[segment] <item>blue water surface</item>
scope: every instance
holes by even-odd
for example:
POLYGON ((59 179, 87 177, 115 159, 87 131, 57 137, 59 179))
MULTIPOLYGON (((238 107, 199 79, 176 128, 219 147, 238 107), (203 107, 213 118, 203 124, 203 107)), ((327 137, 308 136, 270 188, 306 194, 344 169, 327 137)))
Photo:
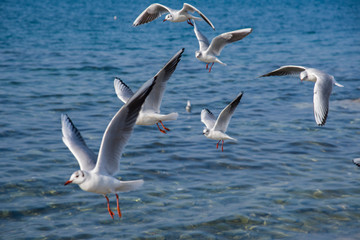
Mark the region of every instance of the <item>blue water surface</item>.
MULTIPOLYGON (((255 0, 233 1, 187 1, 202 11, 216 26, 215 32, 203 21, 198 23, 199 30, 210 39, 224 32, 251 27, 254 31, 242 40, 225 47, 220 58, 227 66, 215 64, 211 73, 194 56, 198 43, 191 26, 185 23, 161 22, 164 16, 146 25, 132 27, 133 21, 152 1, 66 0, 59 1, 3 0, 0 4, 0 239, 298 239, 360 239, 360 169, 351 163, 352 159, 360 156, 360 13, 360 1, 314 0, 305 1, 255 0), (106 201, 103 196, 82 191, 77 185, 63 186, 73 172, 79 168, 75 158, 62 142, 60 114, 67 113, 81 132, 89 147, 97 153, 105 127, 123 104, 117 99, 113 86, 114 76, 121 77, 134 91, 151 77, 181 48, 186 48, 182 59, 168 83, 161 110, 165 113, 179 112, 179 119, 165 124, 171 131, 166 135, 159 132, 156 126, 136 126, 120 161, 120 172, 115 176, 124 180, 145 179, 145 185, 138 191, 120 194, 120 202, 123 218, 112 220, 106 209, 106 201), (265 78, 256 77, 281 66, 291 64, 318 68, 332 75, 344 88, 334 87, 331 99, 328 120, 324 127, 318 127, 314 119, 312 106, 313 84, 290 76, 265 78), (216 148, 216 141, 205 138, 202 134, 203 125, 200 121, 200 112, 205 107, 217 114, 241 91, 245 92, 227 131, 237 142, 226 141, 223 152, 216 148), (192 101, 191 113, 185 112, 186 100, 192 101)), ((181 8, 182 2, 173 0, 161 2, 175 9, 181 8)), ((115 197, 110 195, 111 206, 115 210, 115 197)))

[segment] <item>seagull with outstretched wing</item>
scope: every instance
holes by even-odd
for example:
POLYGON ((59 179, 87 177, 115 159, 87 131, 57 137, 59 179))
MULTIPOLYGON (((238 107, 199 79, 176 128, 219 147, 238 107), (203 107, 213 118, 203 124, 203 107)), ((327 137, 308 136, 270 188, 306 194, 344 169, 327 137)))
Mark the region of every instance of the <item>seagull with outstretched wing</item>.
POLYGON ((207 109, 203 109, 201 113, 201 120, 205 125, 205 129, 204 127, 203 134, 208 138, 218 140, 216 147, 217 149, 221 140, 222 144, 221 148, 223 152, 224 140, 231 140, 235 141, 237 140, 226 134, 227 129, 232 116, 241 99, 243 95, 242 91, 233 101, 222 110, 217 119, 216 118, 211 111, 207 109))
POLYGON ((339 84, 332 75, 330 75, 320 70, 313 68, 309 68, 298 66, 289 65, 287 66, 283 66, 273 71, 266 74, 259 76, 262 77, 274 76, 295 75, 299 75, 302 82, 303 81, 310 81, 315 82, 314 89, 313 101, 314 115, 316 123, 321 126, 325 125, 327 119, 329 108, 329 101, 332 90, 333 84, 339 87, 343 87, 343 85, 339 84))
POLYGON ((133 24, 133 26, 137 26, 143 24, 148 23, 156 19, 162 15, 168 13, 163 21, 163 22, 167 21, 174 22, 182 22, 187 21, 188 24, 193 25, 191 20, 199 20, 203 19, 207 23, 215 30, 215 27, 207 17, 195 7, 187 3, 183 3, 183 8, 179 10, 175 10, 163 5, 158 3, 154 3, 145 9, 136 19, 133 24), (196 17, 190 14, 196 12, 202 17, 200 18, 196 17))
POLYGON ((91 151, 88 147, 80 133, 66 113, 61 115, 63 141, 75 157, 79 164, 80 170, 74 172, 65 184, 66 185, 71 183, 78 184, 82 190, 104 195, 107 201, 107 206, 110 216, 114 219, 114 213, 110 210, 108 194, 115 193, 117 201, 117 211, 120 218, 121 214, 119 203, 119 198, 117 193, 131 191, 136 189, 143 185, 143 180, 127 181, 121 181, 112 176, 118 172, 120 160, 122 152, 132 133, 135 123, 138 119, 139 113, 143 106, 145 101, 155 89, 155 85, 171 74, 176 66, 181 54, 177 54, 178 58, 174 58, 156 75, 145 83, 135 94, 131 94, 124 105, 120 109, 111 120, 106 129, 103 136, 98 155, 91 151))
POLYGON ((252 32, 251 28, 242 29, 224 33, 217 36, 209 43, 208 39, 199 31, 194 21, 194 31, 199 43, 199 50, 195 52, 195 57, 199 60, 206 63, 206 69, 208 69, 209 62, 213 64, 209 67, 209 72, 210 72, 215 62, 219 63, 223 65, 227 65, 221 61, 216 57, 220 55, 222 50, 227 44, 235 42, 241 40, 252 32))
MULTIPOLYGON (((139 125, 152 125, 156 124, 158 128, 162 133, 166 133, 166 131, 170 131, 170 129, 164 126, 163 121, 167 121, 176 120, 179 114, 175 112, 168 114, 160 114, 160 107, 167 83, 167 82, 176 68, 178 63, 181 59, 182 53, 184 52, 184 48, 175 54, 172 58, 154 77, 158 79, 155 84, 152 91, 147 98, 144 103, 137 119, 136 124, 139 125), (159 123, 162 125, 163 129, 159 128, 159 123)), ((115 91, 119 99, 125 103, 130 99, 133 94, 132 90, 120 79, 116 77, 114 80, 114 85, 115 91)))

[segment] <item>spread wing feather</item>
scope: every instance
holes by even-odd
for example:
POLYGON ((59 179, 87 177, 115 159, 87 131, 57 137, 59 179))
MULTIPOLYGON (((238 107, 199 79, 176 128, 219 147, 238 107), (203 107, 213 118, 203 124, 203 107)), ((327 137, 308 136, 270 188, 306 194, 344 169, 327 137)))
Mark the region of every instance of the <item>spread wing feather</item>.
POLYGON ((216 120, 216 118, 212 112, 208 109, 203 109, 201 113, 201 120, 205 125, 207 129, 212 129, 214 127, 216 120))
POLYGON ((214 31, 215 29, 215 28, 213 24, 211 22, 203 13, 193 6, 187 3, 184 3, 182 8, 179 13, 184 12, 192 12, 190 13, 196 12, 202 17, 204 21, 210 25, 213 29, 214 31))
POLYGON ((208 49, 208 51, 213 53, 214 55, 219 56, 222 50, 227 44, 238 41, 242 39, 248 35, 252 32, 252 29, 251 28, 247 28, 245 29, 235 30, 235 31, 224 33, 219 35, 213 39, 208 49))
POLYGON ((306 70, 306 68, 301 66, 297 66, 290 65, 286 66, 283 66, 275 70, 260 76, 260 77, 275 76, 293 75, 297 75, 306 70))
POLYGON ((61 117, 62 131, 62 135, 63 135, 62 139, 64 143, 73 154, 78 162, 81 170, 85 170, 88 171, 92 170, 95 166, 97 157, 95 153, 91 150, 89 148, 82 137, 79 130, 75 126, 71 120, 66 114, 62 114, 61 117))
POLYGON ((228 126, 232 116, 241 99, 243 95, 243 92, 240 92, 240 93, 229 105, 225 107, 219 115, 217 120, 215 124, 214 130, 219 131, 226 132, 228 126))
POLYGON ((153 111, 157 113, 160 113, 160 108, 162 100, 165 90, 167 82, 175 70, 179 61, 181 60, 182 53, 184 52, 184 48, 183 48, 175 54, 161 70, 156 74, 154 78, 157 78, 157 80, 153 88, 153 89, 145 101, 143 105, 142 111, 144 111, 144 112, 148 110, 153 111))
POLYGON ((125 103, 131 98, 134 94, 130 88, 119 78, 115 77, 114 81, 114 85, 115 91, 119 99, 125 103))
POLYGON ((133 24, 133 26, 137 26, 143 24, 148 23, 156 19, 165 13, 170 12, 171 10, 171 9, 163 5, 157 3, 153 3, 155 4, 152 4, 141 13, 136 19, 133 24))

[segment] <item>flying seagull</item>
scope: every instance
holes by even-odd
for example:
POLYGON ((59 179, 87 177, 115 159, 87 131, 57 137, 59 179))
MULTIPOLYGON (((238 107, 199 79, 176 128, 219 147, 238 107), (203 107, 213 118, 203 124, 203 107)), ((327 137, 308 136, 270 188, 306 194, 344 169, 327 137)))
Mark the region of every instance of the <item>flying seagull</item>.
MULTIPOLYGON (((178 63, 181 59, 182 53, 184 52, 184 48, 177 52, 172 58, 155 76, 157 79, 152 91, 149 95, 142 107, 136 122, 137 125, 152 125, 156 124, 158 128, 162 133, 166 133, 166 131, 170 131, 170 129, 166 128, 162 122, 165 121, 176 120, 178 116, 178 113, 172 113, 164 115, 160 113, 160 108, 162 100, 165 90, 167 82, 175 70, 178 63), (162 125, 163 129, 159 128, 159 123, 162 125)), ((114 85, 115 91, 119 99, 125 103, 133 96, 132 90, 120 79, 116 77, 114 81, 114 85)))
POLYGON ((108 125, 103 136, 98 157, 94 152, 89 149, 80 133, 71 120, 66 114, 61 114, 63 141, 76 158, 80 166, 80 170, 75 171, 65 185, 72 183, 78 184, 82 190, 104 195, 107 201, 107 205, 110 216, 113 218, 115 214, 110 210, 108 194, 115 193, 117 201, 117 211, 120 218, 121 214, 119 203, 119 198, 117 193, 130 191, 138 188, 143 184, 143 180, 127 181, 121 181, 112 176, 119 170, 119 162, 123 149, 127 142, 132 132, 137 116, 144 101, 152 89, 156 79, 146 83, 134 96, 131 100, 118 111, 108 125))
POLYGON ((69 117, 65 114, 61 114, 62 132, 62 139, 65 144, 74 155, 80 166, 80 170, 74 172, 65 185, 72 183, 78 184, 82 190, 104 195, 107 201, 107 206, 109 214, 113 219, 115 214, 111 211, 109 201, 107 194, 115 193, 117 201, 117 211, 120 218, 121 214, 119 203, 119 198, 117 193, 131 191, 136 189, 143 185, 143 180, 127 181, 121 181, 112 176, 118 172, 119 166, 119 162, 123 149, 131 135, 140 111, 146 99, 152 91, 158 80, 161 80, 165 76, 173 71, 179 59, 173 59, 173 63, 168 65, 168 68, 163 69, 163 74, 157 75, 143 84, 143 85, 136 93, 131 96, 115 115, 108 125, 103 136, 98 156, 92 151, 88 147, 81 135, 79 130, 75 126, 69 117))
POLYGON ((204 127, 203 134, 208 138, 218 140, 216 147, 217 149, 221 140, 222 142, 221 150, 223 151, 224 140, 231 140, 235 141, 237 140, 229 136, 225 133, 226 131, 232 116, 241 99, 243 95, 243 92, 239 92, 241 93, 228 105, 222 110, 217 119, 211 111, 207 109, 203 109, 201 113, 201 120, 205 125, 205 129, 204 127))
POLYGON ((196 17, 190 14, 196 12, 201 16, 203 20, 207 23, 215 30, 215 28, 209 19, 205 15, 192 5, 185 3, 183 4, 183 8, 180 10, 175 10, 161 4, 154 3, 144 10, 136 19, 133 24, 133 26, 137 26, 143 24, 148 23, 156 19, 162 15, 168 13, 163 21, 163 22, 167 21, 176 22, 182 22, 187 21, 188 24, 193 25, 191 22, 191 19, 196 20, 201 20, 201 18, 196 17))
POLYGON ((224 33, 217 36, 209 43, 208 39, 199 31, 194 21, 194 31, 199 43, 199 50, 195 52, 195 57, 199 60, 206 63, 206 69, 208 69, 209 63, 213 63, 209 69, 209 73, 210 72, 215 62, 219 63, 223 65, 227 65, 221 61, 216 57, 220 55, 222 50, 227 44, 235 42, 241 40, 252 32, 251 28, 242 29, 224 33))
POLYGON ((339 87, 343 87, 344 86, 336 82, 334 77, 320 70, 313 68, 308 68, 300 66, 286 65, 288 66, 283 66, 273 71, 259 77, 277 76, 290 75, 300 75, 301 81, 310 81, 315 82, 314 89, 313 101, 314 105, 314 114, 316 123, 320 126, 325 125, 327 119, 329 108, 329 101, 332 90, 334 84, 339 87))

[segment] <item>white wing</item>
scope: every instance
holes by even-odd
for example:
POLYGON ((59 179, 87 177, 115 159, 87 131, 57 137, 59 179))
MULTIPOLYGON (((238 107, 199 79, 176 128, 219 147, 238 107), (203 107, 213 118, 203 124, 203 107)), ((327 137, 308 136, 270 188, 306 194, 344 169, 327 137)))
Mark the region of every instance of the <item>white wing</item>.
POLYGON ((216 120, 216 118, 211 111, 207 109, 203 109, 201 113, 201 123, 202 121, 205 125, 207 129, 212 129, 214 127, 216 120))
POLYGON ((148 23, 156 19, 166 12, 170 12, 171 10, 171 9, 163 5, 157 3, 153 3, 155 4, 152 4, 141 13, 136 19, 133 24, 133 26, 137 26, 143 24, 148 23))
POLYGON ((216 121, 214 128, 215 131, 219 131, 226 132, 228 126, 232 116, 242 97, 243 93, 242 91, 227 107, 225 107, 219 115, 217 120, 216 121))
POLYGON ((184 53, 184 48, 183 48, 175 54, 163 68, 153 77, 158 79, 157 80, 151 92, 143 105, 142 111, 150 111, 158 113, 160 112, 160 108, 162 99, 164 94, 167 82, 175 70, 179 61, 180 61, 183 51, 184 53))
POLYGON ((179 12, 181 14, 183 12, 192 12, 190 13, 196 12, 202 17, 204 21, 210 25, 213 29, 214 31, 215 29, 215 27, 214 26, 208 18, 201 12, 196 8, 193 6, 189 4, 185 3, 184 2, 183 7, 179 12))
POLYGON ((193 26, 194 24, 194 31, 199 43, 199 49, 200 51, 204 51, 208 49, 209 45, 210 45, 208 40, 197 28, 195 21, 194 20, 193 26))
POLYGON ((329 101, 332 90, 333 83, 331 78, 325 79, 330 76, 328 75, 318 75, 313 72, 310 73, 315 75, 317 79, 314 88, 314 94, 313 98, 314 108, 314 114, 316 122, 319 126, 321 126, 325 125, 328 114, 329 108, 329 101))
POLYGON ((306 68, 301 66, 300 66, 286 65, 288 66, 283 66, 273 71, 266 74, 260 76, 260 77, 275 76, 293 75, 298 75, 302 72, 306 70, 306 68))
POLYGON ((62 114, 61 117, 62 131, 62 135, 63 135, 62 139, 64 143, 73 154, 77 160, 79 164, 81 170, 85 170, 88 171, 92 170, 95 166, 97 157, 94 152, 89 149, 81 135, 79 131, 75 126, 71 120, 66 114, 62 114))
POLYGON ((251 28, 247 28, 245 29, 235 30, 235 31, 224 33, 220 35, 219 35, 213 39, 208 49, 208 51, 213 53, 213 54, 217 56, 220 55, 220 54, 222 50, 227 44, 238 41, 242 39, 248 35, 252 32, 252 29, 251 28))
POLYGON ((142 105, 147 97, 151 91, 156 81, 156 78, 147 81, 128 101, 115 115, 108 125, 103 136, 96 165, 93 172, 104 174, 114 175, 118 171, 119 167, 119 161, 121 157, 122 151, 128 140, 132 132, 137 118, 142 105))
POLYGON ((119 78, 115 77, 114 81, 114 85, 115 91, 117 95, 118 98, 125 103, 131 98, 134 94, 130 88, 119 78))

